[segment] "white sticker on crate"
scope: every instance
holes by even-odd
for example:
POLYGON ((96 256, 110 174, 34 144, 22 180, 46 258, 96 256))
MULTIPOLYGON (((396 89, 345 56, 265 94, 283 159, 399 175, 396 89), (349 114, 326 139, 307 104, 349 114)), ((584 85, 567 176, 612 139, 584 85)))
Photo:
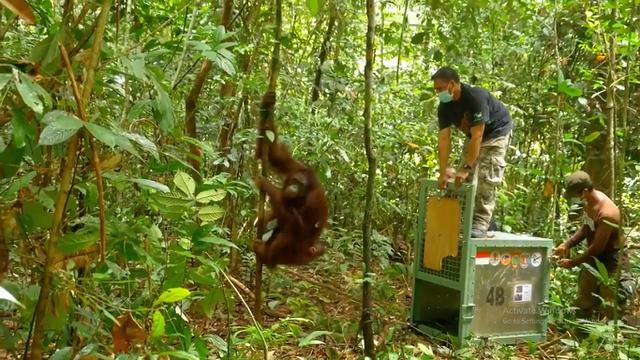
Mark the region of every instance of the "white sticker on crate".
POLYGON ((513 301, 516 302, 530 302, 532 297, 532 284, 516 284, 515 286, 514 284, 513 301))

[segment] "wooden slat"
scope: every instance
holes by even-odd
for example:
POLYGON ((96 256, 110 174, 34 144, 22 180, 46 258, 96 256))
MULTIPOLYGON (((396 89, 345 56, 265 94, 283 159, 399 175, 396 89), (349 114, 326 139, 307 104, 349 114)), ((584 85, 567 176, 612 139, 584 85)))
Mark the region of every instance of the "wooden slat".
POLYGON ((451 198, 433 196, 428 198, 425 222, 426 226, 424 237, 425 241, 423 256, 423 267, 439 271, 442 270, 442 260, 448 256, 458 256, 458 250, 459 232, 461 221, 461 207, 460 200, 451 198))

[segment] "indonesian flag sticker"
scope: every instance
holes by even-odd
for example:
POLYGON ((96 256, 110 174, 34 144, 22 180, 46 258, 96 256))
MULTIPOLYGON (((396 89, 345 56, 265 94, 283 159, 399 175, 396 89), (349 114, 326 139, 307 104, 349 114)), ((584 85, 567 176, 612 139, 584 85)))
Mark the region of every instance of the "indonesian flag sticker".
POLYGON ((489 252, 481 251, 476 252, 475 263, 477 265, 489 265, 490 263, 490 254, 489 252))

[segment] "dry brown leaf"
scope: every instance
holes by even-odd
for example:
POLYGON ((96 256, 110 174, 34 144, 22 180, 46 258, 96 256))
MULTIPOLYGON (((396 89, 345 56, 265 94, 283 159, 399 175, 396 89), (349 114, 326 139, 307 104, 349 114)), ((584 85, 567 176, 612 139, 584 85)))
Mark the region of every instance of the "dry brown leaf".
POLYGON ((112 330, 112 334, 114 346, 114 353, 128 352, 131 345, 144 342, 146 340, 147 334, 140 324, 134 319, 130 313, 123 314, 117 318, 118 323, 113 325, 112 330))

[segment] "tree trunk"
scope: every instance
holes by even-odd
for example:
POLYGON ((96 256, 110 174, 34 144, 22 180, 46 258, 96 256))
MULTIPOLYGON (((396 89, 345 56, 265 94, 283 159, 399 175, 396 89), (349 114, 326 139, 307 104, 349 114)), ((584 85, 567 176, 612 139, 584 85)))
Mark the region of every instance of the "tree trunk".
MULTIPOLYGON (((59 190, 56 200, 50 235, 46 243, 46 255, 39 296, 34 314, 35 322, 33 333, 33 341, 31 345, 31 359, 39 360, 43 358, 44 322, 47 312, 47 305, 51 296, 52 271, 60 256, 56 249, 57 243, 61 237, 61 230, 68 197, 71 189, 79 144, 80 135, 76 134, 69 140, 60 181, 59 190)), ((83 87, 82 102, 85 108, 91 96, 104 33, 108 15, 112 4, 112 0, 103 0, 95 34, 95 38, 89 60, 89 66, 86 72, 86 79, 83 87)))
POLYGON ((364 266, 363 297, 363 306, 361 324, 363 332, 365 355, 372 359, 375 359, 375 345, 373 341, 371 283, 370 279, 371 269, 371 248, 372 216, 374 204, 375 177, 376 171, 376 159, 372 144, 372 136, 371 132, 372 122, 371 110, 372 106, 372 70, 374 59, 374 46, 375 26, 376 22, 375 15, 375 0, 367 0, 367 17, 368 21, 366 37, 365 91, 364 97, 365 103, 363 115, 364 119, 364 136, 365 148, 368 164, 368 175, 367 182, 363 224, 363 252, 364 266))
POLYGON ((318 66, 313 84, 312 92, 311 97, 311 104, 315 103, 319 98, 319 92, 321 84, 322 71, 322 67, 326 59, 332 34, 336 21, 336 11, 332 8, 330 12, 327 29, 322 43, 321 48, 319 55, 319 61, 318 66))
MULTIPOLYGON (((607 115, 607 129, 606 152, 606 186, 608 195, 611 199, 615 199, 615 144, 616 122, 616 111, 617 109, 615 95, 616 97, 616 75, 615 71, 616 63, 616 36, 611 33, 608 46, 608 69, 606 85, 607 87, 607 97, 606 101, 607 115)), ((615 9, 613 16, 615 19, 615 9)))
MULTIPOLYGON (((195 80, 192 88, 185 101, 185 126, 187 135, 197 140, 197 123, 196 119, 197 105, 198 100, 211 69, 212 64, 209 59, 205 59, 195 80)), ((200 149, 194 144, 190 144, 190 151, 192 156, 191 163, 193 169, 193 176, 199 183, 201 179, 201 175, 200 171, 202 159, 200 149)), ((228 26, 231 20, 233 5, 233 0, 225 0, 222 15, 221 23, 228 31, 228 26)))

